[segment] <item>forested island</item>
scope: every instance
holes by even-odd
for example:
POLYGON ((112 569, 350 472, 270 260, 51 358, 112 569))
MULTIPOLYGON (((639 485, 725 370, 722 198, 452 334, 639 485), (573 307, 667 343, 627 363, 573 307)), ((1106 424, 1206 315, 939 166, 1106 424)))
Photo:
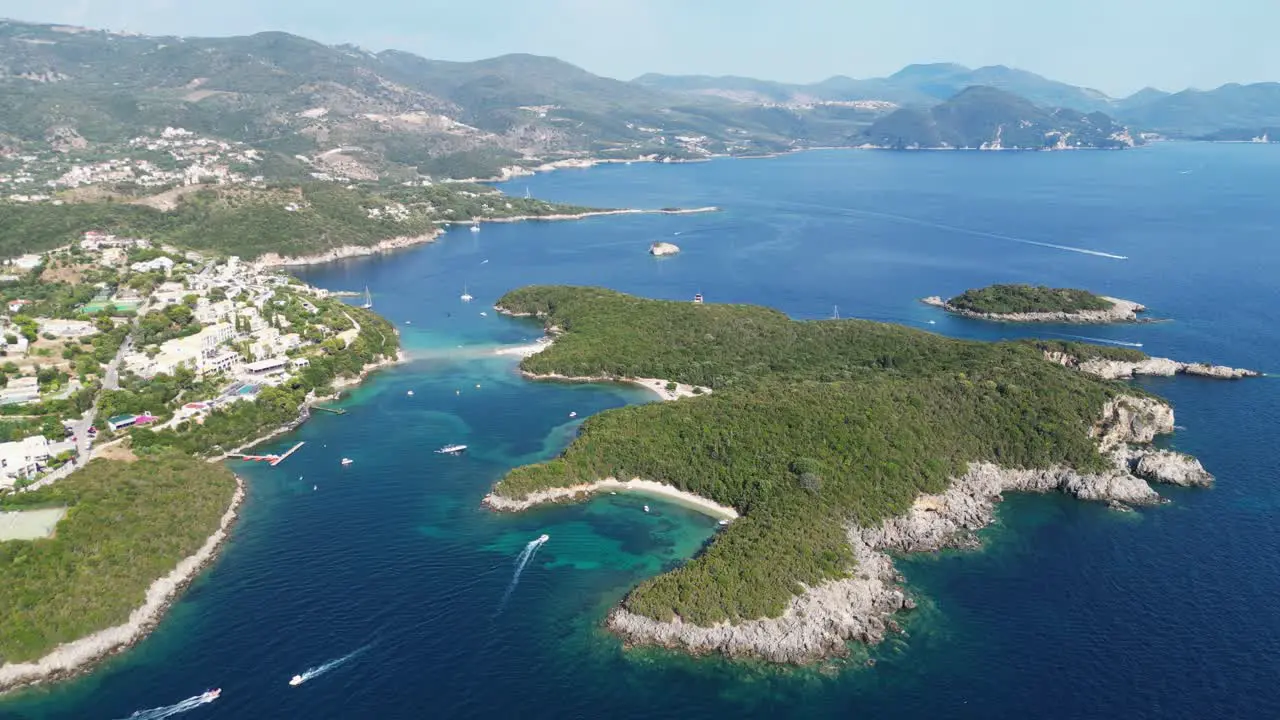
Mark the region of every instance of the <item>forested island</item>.
POLYGON ((1010 322, 1055 322, 1100 324, 1138 321, 1138 313, 1145 312, 1145 306, 1131 301, 1097 295, 1087 290, 1068 288, 1055 288, 1025 284, 997 284, 985 287, 967 290, 959 295, 945 300, 937 296, 925 298, 921 301, 954 313, 974 318, 1010 322))
MULTIPOLYGON (((990 507, 1005 490, 1062 491, 1082 498, 1128 504, 1158 503, 1158 497, 1136 473, 1153 435, 1172 431, 1172 410, 1162 401, 1132 387, 1099 379, 1048 356, 1069 349, 1078 357, 1112 359, 1110 348, 1090 357, 1081 346, 1042 346, 1027 342, 985 343, 946 338, 894 325, 858 320, 795 321, 770 308, 646 300, 598 288, 538 286, 510 292, 498 304, 508 314, 537 316, 555 337, 554 344, 522 361, 522 370, 532 375, 586 378, 660 378, 713 390, 701 397, 615 409, 589 418, 562 457, 515 469, 497 483, 486 502, 497 509, 514 509, 565 496, 556 489, 590 492, 593 483, 606 478, 654 480, 741 512, 706 550, 679 568, 641 583, 610 616, 608 626, 630 642, 799 662, 845 651, 848 639, 877 642, 893 625, 892 614, 910 606, 885 551, 931 549, 958 542, 990 519, 990 507)), ((1144 478, 1201 485, 1211 477, 1190 457, 1170 453, 1142 465, 1144 478)))

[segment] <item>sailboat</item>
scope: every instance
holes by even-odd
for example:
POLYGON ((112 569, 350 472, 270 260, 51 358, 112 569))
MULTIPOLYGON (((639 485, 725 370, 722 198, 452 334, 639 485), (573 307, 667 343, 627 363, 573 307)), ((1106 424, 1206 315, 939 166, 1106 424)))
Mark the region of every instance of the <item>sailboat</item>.
POLYGON ((466 284, 464 282, 464 291, 460 298, 463 302, 469 302, 473 300, 473 296, 470 295, 467 290, 466 284))
POLYGON ((837 306, 833 306, 833 319, 839 320, 840 318, 839 312, 838 309, 838 304, 837 306))
POLYGON ((525 191, 525 199, 531 199, 531 194, 529 189, 527 185, 525 191))
POLYGON ((363 309, 371 309, 373 306, 372 298, 368 287, 366 286, 364 294, 364 303, 360 307, 363 309))

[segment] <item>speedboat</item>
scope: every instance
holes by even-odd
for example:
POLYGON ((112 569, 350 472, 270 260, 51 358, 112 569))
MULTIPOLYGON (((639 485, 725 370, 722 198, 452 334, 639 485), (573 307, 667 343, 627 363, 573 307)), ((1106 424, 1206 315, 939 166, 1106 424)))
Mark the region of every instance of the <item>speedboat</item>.
POLYGON ((480 228, 479 224, 473 224, 470 229, 472 233, 476 233, 480 232, 480 228))
POLYGON ((346 466, 351 465, 354 461, 349 458, 348 458, 343 457, 341 461, 341 465, 346 466))
POLYGON ((648 513, 650 510, 649 506, 648 505, 644 505, 643 508, 644 512, 648 513))
POLYGON ((443 447, 434 452, 438 454, 459 454, 467 450, 467 445, 463 444, 451 444, 443 447))
POLYGON ((549 539, 549 535, 545 534, 541 534, 539 538, 539 542, 543 542, 544 543, 548 541, 549 539))
POLYGON ((406 395, 411 397, 414 396, 414 391, 412 390, 408 390, 406 395))
POLYGON ((577 415, 576 411, 572 411, 569 413, 569 417, 571 418, 575 418, 577 415))
POLYGON ((221 688, 208 689, 200 698, 206 702, 210 702, 219 698, 221 693, 221 688))
POLYGON ((303 683, 306 680, 300 675, 295 675, 290 679, 289 684, 291 686, 297 686, 303 683))

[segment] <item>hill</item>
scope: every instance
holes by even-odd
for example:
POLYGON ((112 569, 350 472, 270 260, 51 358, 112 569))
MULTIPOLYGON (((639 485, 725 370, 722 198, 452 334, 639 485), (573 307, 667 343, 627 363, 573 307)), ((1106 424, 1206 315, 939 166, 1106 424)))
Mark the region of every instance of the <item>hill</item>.
POLYGON ((723 97, 742 102, 793 104, 823 102, 882 101, 902 106, 913 105, 927 106, 950 98, 966 88, 977 85, 995 87, 1026 98, 1035 104, 1070 108, 1084 112, 1110 110, 1114 101, 1099 91, 1063 83, 1026 71, 999 65, 974 69, 952 63, 910 65, 886 78, 855 79, 845 76, 835 76, 812 84, 790 84, 735 77, 643 75, 635 83, 662 90, 723 97))
POLYGON ((1210 135, 1226 130, 1250 132, 1255 136, 1261 135, 1261 128, 1280 126, 1280 83, 1268 82, 1245 85, 1231 83, 1209 91, 1187 90, 1151 100, 1134 107, 1123 110, 1120 116, 1126 121, 1145 130, 1151 130, 1176 137, 1191 138, 1210 135))
POLYGON ((927 109, 903 108, 876 122, 863 134, 864 142, 872 146, 897 149, 947 148, 952 149, 1025 149, 1124 148, 1133 144, 1126 129, 1102 113, 1082 114, 1073 110, 1040 108, 1023 98, 995 88, 971 87, 945 102, 927 109))

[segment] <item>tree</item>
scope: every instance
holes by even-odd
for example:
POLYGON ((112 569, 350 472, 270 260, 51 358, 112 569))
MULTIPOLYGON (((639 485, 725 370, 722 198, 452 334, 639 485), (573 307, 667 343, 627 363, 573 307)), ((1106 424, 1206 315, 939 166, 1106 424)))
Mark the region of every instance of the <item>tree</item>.
POLYGON ((49 415, 43 419, 41 426, 41 434, 51 441, 59 441, 65 438, 66 434, 64 426, 57 416, 49 415))

